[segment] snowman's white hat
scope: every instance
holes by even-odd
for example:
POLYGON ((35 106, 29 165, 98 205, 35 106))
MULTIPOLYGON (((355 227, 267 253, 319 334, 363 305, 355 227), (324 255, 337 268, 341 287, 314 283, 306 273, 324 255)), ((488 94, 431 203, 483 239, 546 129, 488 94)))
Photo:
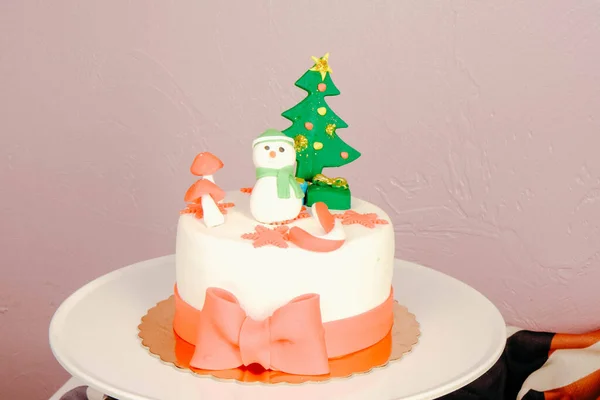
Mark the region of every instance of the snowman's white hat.
POLYGON ((252 144, 253 147, 260 143, 271 142, 287 142, 293 145, 295 141, 281 132, 275 129, 268 129, 259 136, 259 137, 254 140, 252 144))

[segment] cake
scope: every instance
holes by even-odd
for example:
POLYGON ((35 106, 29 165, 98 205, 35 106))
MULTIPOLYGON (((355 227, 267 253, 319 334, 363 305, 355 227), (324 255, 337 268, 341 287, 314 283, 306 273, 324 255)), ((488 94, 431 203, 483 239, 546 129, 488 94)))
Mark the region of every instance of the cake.
POLYGON ((305 100, 281 114, 293 123, 286 130, 266 129, 250 144, 257 180, 252 187, 228 191, 221 189, 214 178, 224 166, 220 159, 210 152, 202 152, 195 157, 190 170, 197 178, 184 195, 186 206, 179 217, 176 242, 176 269, 174 330, 178 337, 196 347, 189 365, 201 370, 221 370, 258 365, 265 369, 300 375, 325 375, 329 373, 329 361, 355 353, 375 345, 390 335, 394 319, 392 281, 395 243, 393 226, 388 215, 380 207, 351 195, 349 181, 340 177, 330 178, 323 173, 324 168, 340 167, 357 159, 361 155, 338 136, 337 130, 348 125, 327 106, 324 97, 340 94, 332 81, 328 58, 314 58, 314 65, 295 84, 309 92, 305 100))

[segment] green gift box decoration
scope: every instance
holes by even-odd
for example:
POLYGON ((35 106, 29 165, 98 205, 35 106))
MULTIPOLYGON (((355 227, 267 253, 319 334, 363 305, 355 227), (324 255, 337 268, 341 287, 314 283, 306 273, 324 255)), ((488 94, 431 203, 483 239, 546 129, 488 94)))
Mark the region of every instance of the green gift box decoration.
POLYGON ((312 206, 315 202, 324 202, 330 209, 337 210, 347 210, 351 208, 351 193, 347 181, 343 178, 329 178, 322 174, 317 174, 313 179, 307 190, 306 203, 308 207, 312 206))

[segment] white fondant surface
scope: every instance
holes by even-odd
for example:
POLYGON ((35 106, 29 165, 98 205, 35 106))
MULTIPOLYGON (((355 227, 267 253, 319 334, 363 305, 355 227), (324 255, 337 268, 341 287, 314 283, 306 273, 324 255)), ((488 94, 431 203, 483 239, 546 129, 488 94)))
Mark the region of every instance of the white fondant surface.
MULTIPOLYGON (((289 248, 270 246, 254 248, 251 240, 241 238, 242 234, 254 232, 255 226, 262 225, 253 219, 250 210, 250 195, 239 192, 228 192, 224 202, 235 202, 235 207, 228 209, 224 224, 210 229, 191 214, 183 215, 179 219, 176 248, 176 280, 181 298, 197 309, 202 309, 207 287, 220 287, 233 293, 249 316, 255 319, 263 319, 271 315, 273 311, 297 296, 308 293, 320 294, 323 323, 349 317, 368 311, 382 303, 389 295, 392 281, 394 257, 394 230, 388 215, 374 205, 356 198, 352 198, 352 210, 361 213, 376 213, 378 218, 388 220, 389 224, 376 225, 373 229, 357 224, 345 225, 346 243, 338 250, 328 253, 318 253, 301 249, 288 242, 289 248)), ((324 234, 316 219, 307 218, 296 221, 288 226, 298 226, 316 235, 324 234)))

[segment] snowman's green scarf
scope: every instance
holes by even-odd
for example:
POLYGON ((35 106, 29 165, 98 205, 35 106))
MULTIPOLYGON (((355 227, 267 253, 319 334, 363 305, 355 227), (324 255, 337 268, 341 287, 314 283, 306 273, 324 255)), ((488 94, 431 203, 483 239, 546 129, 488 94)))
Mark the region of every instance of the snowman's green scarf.
POLYGON ((290 198, 290 186, 292 187, 296 198, 303 198, 304 194, 294 176, 294 170, 293 166, 287 166, 279 169, 269 168, 264 168, 262 167, 256 168, 256 176, 257 180, 266 177, 276 177, 277 189, 278 198, 285 199, 290 198))

